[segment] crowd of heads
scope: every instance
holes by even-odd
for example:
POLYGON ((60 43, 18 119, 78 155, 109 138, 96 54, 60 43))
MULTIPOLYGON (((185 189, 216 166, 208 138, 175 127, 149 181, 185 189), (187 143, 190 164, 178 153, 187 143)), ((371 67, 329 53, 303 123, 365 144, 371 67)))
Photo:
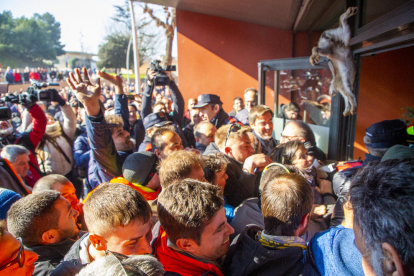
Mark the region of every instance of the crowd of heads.
MULTIPOLYGON (((142 93, 126 99, 130 86, 117 83, 121 77, 98 72, 109 84, 103 83, 98 92, 86 100, 82 87, 92 73, 85 70, 71 75, 68 82, 72 91, 64 88, 58 93, 63 102, 56 104, 42 104, 46 111, 59 105, 63 111, 67 101, 80 129, 84 129, 81 155, 88 153, 86 170, 88 175, 79 189, 72 173, 43 172, 32 187, 24 178, 30 176, 32 150, 19 144, 4 145, 1 152, 2 164, 0 171, 19 183, 21 190, 0 188, 0 270, 28 275, 42 272, 48 275, 138 275, 163 275, 167 272, 179 275, 261 275, 290 271, 290 275, 331 275, 329 269, 342 269, 340 275, 354 275, 345 271, 349 267, 367 275, 414 274, 413 232, 411 226, 414 197, 414 162, 412 150, 406 146, 406 125, 398 120, 380 122, 368 128, 364 140, 368 152, 366 161, 350 176, 320 169, 327 156, 318 148, 313 130, 300 118, 300 106, 290 102, 283 107, 285 123, 280 142, 274 139, 273 120, 276 115, 270 107, 258 103, 258 90, 247 88, 241 97, 234 98, 232 114, 225 114, 220 96, 206 93, 188 100, 188 111, 184 112, 184 101, 174 81, 163 87, 153 87, 148 74, 142 93), (344 266, 335 265, 324 272, 340 250, 353 253, 340 259, 344 266), (338 185, 331 182, 338 175, 346 178, 338 185), (44 252, 55 252, 56 248, 59 256, 47 256, 44 252), (93 178, 100 180, 95 187, 91 186, 93 178), (77 193, 84 188, 88 189, 87 193, 77 193), (326 247, 326 233, 330 233, 326 247)), ((58 122, 62 130, 68 123, 51 114, 42 114, 46 129, 58 122)), ((76 149, 72 137, 59 136, 76 149)), ((60 140, 49 132, 51 145, 60 140)), ((73 161, 74 155, 67 157, 61 148, 58 153, 73 161)), ((323 105, 323 112, 330 112, 330 106, 323 105)), ((6 125, 1 136, 9 136, 6 125)), ((30 111, 33 105, 18 108, 30 111)), ((10 180, 2 175, 1 183, 10 180)))

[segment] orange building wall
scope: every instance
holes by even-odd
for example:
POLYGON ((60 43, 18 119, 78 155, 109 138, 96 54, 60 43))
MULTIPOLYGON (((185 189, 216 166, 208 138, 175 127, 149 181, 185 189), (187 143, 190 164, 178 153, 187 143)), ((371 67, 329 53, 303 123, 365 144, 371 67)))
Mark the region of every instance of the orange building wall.
POLYGON ((374 123, 384 120, 397 119, 401 118, 404 112, 400 109, 407 106, 414 107, 414 46, 378 54, 373 57, 364 57, 362 61, 359 92, 356 133, 354 148, 354 159, 360 156, 364 159, 364 151, 366 151, 363 141, 365 133, 365 129, 374 123))
MULTIPOLYGON (((188 99, 204 93, 210 93, 219 95, 224 104, 223 108, 227 112, 232 111, 232 100, 237 96, 243 96, 244 90, 249 87, 258 88, 258 62, 262 60, 292 57, 292 32, 254 24, 186 11, 177 10, 177 33, 179 84, 180 89, 187 104, 188 99)), ((273 107, 274 98, 273 83, 273 73, 266 77, 266 104, 273 107)))

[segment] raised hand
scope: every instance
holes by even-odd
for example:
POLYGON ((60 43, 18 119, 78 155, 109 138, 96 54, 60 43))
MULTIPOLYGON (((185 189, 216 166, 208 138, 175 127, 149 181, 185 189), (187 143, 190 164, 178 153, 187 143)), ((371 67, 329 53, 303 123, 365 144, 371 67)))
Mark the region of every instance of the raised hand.
POLYGON ((115 85, 115 93, 118 94, 124 94, 123 89, 123 80, 117 75, 113 76, 102 71, 98 71, 98 75, 102 78, 110 82, 115 85))
POLYGON ((81 69, 83 70, 84 78, 82 78, 79 68, 75 69, 76 76, 71 72, 69 76, 66 80, 68 84, 71 88, 75 94, 76 98, 84 105, 86 113, 90 116, 95 116, 99 114, 100 110, 99 99, 101 92, 100 82, 100 78, 97 78, 95 86, 90 81, 89 76, 86 68, 81 69))

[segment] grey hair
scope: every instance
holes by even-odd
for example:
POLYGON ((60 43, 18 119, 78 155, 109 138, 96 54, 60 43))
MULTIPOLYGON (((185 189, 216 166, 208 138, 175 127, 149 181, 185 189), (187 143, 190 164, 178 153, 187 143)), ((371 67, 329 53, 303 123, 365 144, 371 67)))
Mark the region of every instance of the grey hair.
POLYGON ((30 151, 24 147, 20 145, 8 145, 4 147, 1 152, 1 157, 8 160, 12 163, 13 163, 16 161, 17 157, 21 155, 26 154, 30 155, 30 151))
MULTIPOLYGON (((130 255, 126 259, 119 261, 115 258, 111 256, 106 256, 98 259, 84 267, 77 275, 80 276, 110 275, 115 276, 121 276, 125 275, 123 268, 120 264, 135 268, 144 272, 140 275, 156 276, 160 276, 164 275, 165 271, 162 264, 154 257, 147 255, 130 255)), ((139 275, 138 273, 135 275, 139 275)))

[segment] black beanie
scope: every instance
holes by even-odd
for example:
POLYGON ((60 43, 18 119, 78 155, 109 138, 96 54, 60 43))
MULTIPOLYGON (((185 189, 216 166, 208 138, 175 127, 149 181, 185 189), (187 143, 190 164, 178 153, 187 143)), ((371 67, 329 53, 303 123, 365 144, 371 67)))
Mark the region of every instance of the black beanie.
POLYGON ((123 177, 129 182, 145 186, 147 185, 157 171, 158 157, 154 153, 150 152, 138 152, 132 154, 127 157, 122 167, 123 177))

